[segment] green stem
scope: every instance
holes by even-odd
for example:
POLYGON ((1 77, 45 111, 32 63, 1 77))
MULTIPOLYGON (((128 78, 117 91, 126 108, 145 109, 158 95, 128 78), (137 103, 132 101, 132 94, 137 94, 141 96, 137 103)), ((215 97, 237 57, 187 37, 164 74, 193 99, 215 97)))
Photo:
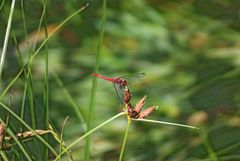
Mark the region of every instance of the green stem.
MULTIPOLYGON (((45 86, 44 95, 44 106, 45 112, 44 116, 45 122, 44 121, 45 127, 43 128, 48 129, 49 115, 49 63, 48 46, 48 42, 46 42, 45 47, 45 75, 44 82, 45 86)), ((48 33, 47 28, 48 27, 47 20, 46 2, 47 1, 43 0, 43 1, 43 6, 45 25, 45 34, 46 38, 48 37, 48 33)), ((44 160, 47 160, 48 156, 48 150, 45 146, 44 148, 44 160)), ((49 134, 48 136, 47 134, 45 138, 48 143, 49 141, 49 137, 48 139, 49 134)))
MULTIPOLYGON (((100 31, 99 35, 99 39, 97 51, 95 67, 94 68, 94 72, 97 73, 98 73, 100 61, 101 54, 101 50, 103 39, 104 34, 105 26, 104 27, 106 16, 106 12, 107 0, 103 0, 103 7, 102 22, 100 31)), ((89 111, 87 123, 87 131, 92 128, 92 119, 95 103, 96 94, 97 84, 97 78, 95 77, 93 77, 92 85, 91 96, 89 111)), ((90 157, 90 145, 91 139, 89 136, 86 140, 85 146, 84 149, 84 159, 85 161, 89 161, 90 157)))
POLYGON ((79 142, 86 138, 87 137, 100 128, 112 121, 121 116, 126 114, 125 112, 121 112, 102 123, 96 127, 89 131, 79 138, 72 143, 67 147, 58 155, 57 156, 54 161, 57 161, 60 157, 61 156, 71 148, 79 142))
POLYGON ((2 159, 4 161, 9 161, 5 152, 6 151, 0 150, 0 159, 2 159))
POLYGON ((58 25, 53 30, 51 33, 49 33, 48 37, 44 40, 35 52, 33 53, 28 62, 26 65, 28 66, 31 65, 32 62, 34 58, 39 52, 43 47, 48 40, 58 31, 69 21, 75 16, 84 10, 89 6, 89 3, 87 3, 87 4, 75 12, 65 19, 58 25))
POLYGON ((27 84, 27 88, 29 100, 30 114, 32 124, 32 128, 35 129, 36 127, 36 116, 35 116, 36 114, 34 106, 33 92, 32 77, 31 70, 30 68, 26 69, 28 70, 26 76, 27 74, 26 78, 27 84))
POLYGON ((201 128, 201 134, 203 141, 203 143, 208 152, 209 158, 211 158, 212 161, 218 161, 217 155, 216 154, 209 143, 208 138, 207 132, 206 132, 204 128, 201 128))
POLYGON ((0 12, 5 2, 5 0, 3 0, 0 6, 0 12))
POLYGON ((12 2, 9 16, 8 21, 6 32, 5 39, 4 38, 4 43, 1 56, 0 65, 0 80, 1 82, 2 75, 4 64, 6 54, 8 43, 8 42, 10 31, 12 20, 14 9, 15 4, 15 0, 12 0, 12 2))
POLYGON ((133 119, 131 120, 138 121, 146 122, 155 123, 162 124, 176 126, 182 127, 196 129, 200 129, 198 128, 193 126, 182 124, 175 123, 162 121, 153 120, 145 119, 133 119))
POLYGON ((63 93, 65 94, 66 100, 68 100, 71 105, 71 106, 73 109, 80 122, 83 124, 83 129, 85 133, 87 130, 87 128, 85 120, 82 114, 83 113, 80 108, 76 102, 72 97, 68 90, 65 88, 63 83, 55 71, 52 70, 52 73, 53 77, 58 85, 62 88, 63 93))
MULTIPOLYGON (((13 139, 15 142, 19 147, 22 151, 24 155, 28 161, 32 161, 31 157, 30 156, 25 148, 19 140, 9 128, 7 128, 5 129, 7 133, 8 133, 11 138, 13 138, 13 139)), ((4 126, 5 128, 6 126, 6 125, 0 117, 0 121, 4 126)))
POLYGON ((0 106, 1 106, 6 110, 14 117, 25 126, 28 130, 32 132, 35 136, 36 137, 45 145, 48 147, 53 154, 53 155, 57 156, 57 153, 54 148, 51 147, 48 143, 49 142, 47 142, 33 129, 23 120, 14 112, 7 106, 1 102, 0 101, 0 106))
MULTIPOLYGON (((48 36, 42 43, 39 47, 33 54, 29 60, 17 74, 13 79, 1 93, 0 98, 0 102, 4 96, 15 82, 20 76, 25 69, 27 69, 28 66, 30 66, 34 58, 39 52, 47 41, 58 31, 62 28, 64 24, 65 24, 75 16, 79 13, 86 9, 89 5, 89 3, 87 3, 87 4, 72 14, 61 22, 48 36)), ((2 53, 3 55, 3 52, 2 53)))
POLYGON ((122 145, 121 152, 119 157, 119 161, 122 161, 124 152, 125 150, 125 146, 126 144, 129 131, 129 129, 131 122, 131 117, 130 119, 128 115, 127 118, 128 116, 128 120, 127 127, 126 128, 124 137, 122 145))

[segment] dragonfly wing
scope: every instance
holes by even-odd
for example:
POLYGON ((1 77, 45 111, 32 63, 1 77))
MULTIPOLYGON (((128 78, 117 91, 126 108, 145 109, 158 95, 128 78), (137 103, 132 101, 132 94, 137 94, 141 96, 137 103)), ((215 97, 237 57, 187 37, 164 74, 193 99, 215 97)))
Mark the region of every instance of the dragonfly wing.
POLYGON ((142 72, 143 73, 138 73, 127 75, 121 76, 121 78, 125 79, 128 83, 128 85, 133 86, 137 83, 141 81, 146 75, 146 74, 142 72))
POLYGON ((114 88, 117 94, 119 99, 120 99, 121 104, 125 105, 123 104, 125 104, 124 97, 123 86, 119 85, 120 84, 113 83, 114 88))

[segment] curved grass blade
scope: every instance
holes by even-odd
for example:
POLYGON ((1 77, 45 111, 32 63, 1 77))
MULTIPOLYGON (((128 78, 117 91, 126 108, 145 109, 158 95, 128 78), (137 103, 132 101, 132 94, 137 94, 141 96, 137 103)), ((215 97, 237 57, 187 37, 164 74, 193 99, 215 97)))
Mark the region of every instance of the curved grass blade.
POLYGON ((71 148, 76 145, 76 144, 84 139, 90 135, 97 130, 109 123, 121 116, 123 115, 127 115, 126 114, 125 112, 121 112, 102 123, 96 127, 90 130, 86 133, 73 142, 65 148, 62 152, 63 153, 61 153, 58 155, 57 156, 54 161, 55 161, 59 160, 60 156, 61 156, 65 153, 71 148))
POLYGON ((0 150, 0 157, 5 161, 9 161, 9 159, 7 157, 6 153, 4 151, 0 150))
POLYGON ((182 127, 196 129, 200 129, 198 128, 193 126, 182 124, 175 123, 162 121, 151 120, 147 119, 133 119, 131 120, 138 121, 146 122, 155 123, 162 124, 176 126, 182 127))
POLYGON ((61 22, 48 36, 42 43, 38 48, 33 54, 30 58, 28 62, 24 66, 17 74, 9 84, 3 91, 0 96, 0 100, 2 100, 3 97, 7 92, 10 88, 20 76, 25 69, 29 66, 30 66, 34 58, 39 52, 43 47, 48 40, 58 31, 60 30, 63 25, 64 25, 75 16, 86 9, 89 5, 89 3, 87 3, 87 4, 78 10, 76 11, 68 17, 61 22))
POLYGON ((53 147, 49 146, 51 145, 49 144, 38 134, 24 121, 14 112, 4 104, 1 102, 0 101, 0 105, 6 110, 20 122, 30 131, 35 134, 35 135, 42 143, 48 147, 53 154, 57 156, 57 152, 55 151, 53 147))
MULTIPOLYGON (((12 137, 10 138, 14 138, 13 139, 22 151, 25 156, 26 157, 28 161, 32 161, 31 157, 30 156, 25 149, 21 143, 18 139, 8 127, 7 129, 5 129, 7 133, 12 137)), ((5 126, 5 125, 2 119, 0 119, 1 123, 5 126)))
POLYGON ((82 122, 84 131, 88 130, 87 129, 86 122, 84 118, 83 117, 82 113, 83 113, 80 109, 80 108, 74 100, 73 98, 67 89, 65 88, 63 83, 55 71, 52 70, 53 76, 56 82, 62 89, 67 99, 71 105, 77 116, 80 122, 82 122))

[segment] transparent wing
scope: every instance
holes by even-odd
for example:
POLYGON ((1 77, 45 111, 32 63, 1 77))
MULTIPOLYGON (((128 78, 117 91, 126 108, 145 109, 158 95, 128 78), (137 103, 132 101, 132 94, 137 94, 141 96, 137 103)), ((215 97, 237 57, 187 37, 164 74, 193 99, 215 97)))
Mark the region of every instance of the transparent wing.
POLYGON ((124 97, 124 91, 123 86, 122 86, 118 84, 113 83, 114 88, 117 94, 119 99, 120 99, 120 102, 123 106, 125 104, 124 97))
MULTIPOLYGON (((137 74, 132 74, 120 76, 117 77, 120 78, 121 78, 126 80, 128 84, 128 86, 132 86, 141 81, 146 75, 145 73, 135 73, 137 74)), ((123 104, 125 104, 124 95, 124 87, 118 84, 114 83, 113 84, 114 88, 117 94, 119 99, 120 99, 121 104, 125 105, 123 104)))
POLYGON ((138 83, 143 79, 145 78, 146 74, 142 72, 143 73, 138 73, 126 75, 121 76, 119 77, 125 79, 128 83, 129 86, 132 86, 138 83))

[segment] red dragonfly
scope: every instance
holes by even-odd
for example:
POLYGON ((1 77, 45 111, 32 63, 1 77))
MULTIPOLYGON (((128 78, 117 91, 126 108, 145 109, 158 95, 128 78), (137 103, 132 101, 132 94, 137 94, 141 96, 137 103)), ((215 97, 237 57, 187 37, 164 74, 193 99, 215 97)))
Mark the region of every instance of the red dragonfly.
MULTIPOLYGON (((117 93, 122 103, 125 107, 124 109, 125 109, 130 117, 134 119, 139 119, 137 118, 143 119, 151 114, 157 107, 155 106, 148 107, 146 110, 142 111, 142 108, 145 102, 146 96, 145 96, 138 102, 134 108, 132 106, 130 102, 131 97, 131 93, 128 87, 128 85, 129 81, 126 80, 125 76, 112 78, 103 76, 99 74, 94 73, 93 76, 106 80, 112 82, 117 93)), ((139 74, 136 74, 134 79, 132 78, 131 77, 130 81, 134 80, 136 78, 141 78, 146 74, 142 73, 137 73, 139 74)))
POLYGON ((131 97, 131 94, 128 88, 129 83, 131 86, 135 82, 144 77, 146 75, 143 73, 139 73, 132 75, 128 75, 116 77, 113 78, 104 76, 96 73, 93 73, 92 75, 99 78, 112 82, 114 86, 115 90, 117 94, 120 99, 121 103, 124 104, 128 103, 131 97))

